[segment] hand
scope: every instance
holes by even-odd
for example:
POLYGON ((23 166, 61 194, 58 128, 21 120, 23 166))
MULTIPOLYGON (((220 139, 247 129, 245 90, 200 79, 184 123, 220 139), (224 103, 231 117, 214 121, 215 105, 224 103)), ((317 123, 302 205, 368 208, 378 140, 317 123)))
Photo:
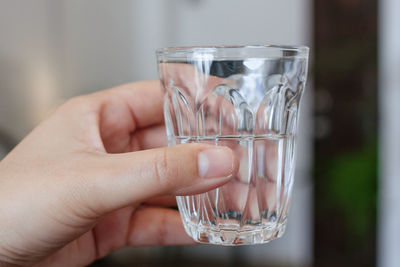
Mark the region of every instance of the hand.
POLYGON ((86 265, 116 249, 125 246, 168 244, 189 244, 193 242, 185 233, 177 211, 161 207, 164 203, 170 206, 171 198, 160 196, 193 194, 207 191, 227 183, 237 171, 238 162, 230 149, 200 144, 188 144, 165 148, 155 148, 164 145, 165 138, 162 123, 162 103, 163 95, 158 82, 140 82, 72 99, 59 108, 55 113, 30 133, 0 164, 0 266, 23 265, 35 265, 79 266, 86 265))

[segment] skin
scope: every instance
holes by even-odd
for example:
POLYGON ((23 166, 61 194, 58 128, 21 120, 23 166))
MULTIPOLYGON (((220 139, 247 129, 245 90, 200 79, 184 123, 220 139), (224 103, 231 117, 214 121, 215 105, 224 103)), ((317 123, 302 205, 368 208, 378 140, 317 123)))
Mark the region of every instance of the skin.
POLYGON ((184 195, 204 192, 225 184, 236 174, 239 162, 230 148, 218 148, 204 144, 190 144, 159 148, 165 144, 162 108, 163 93, 158 82, 148 81, 131 84, 85 96, 81 96, 68 101, 51 116, 37 127, 11 152, 0 163, 0 266, 85 266, 117 249, 126 246, 189 244, 194 242, 185 234, 178 212, 164 207, 174 205, 171 195, 184 195))

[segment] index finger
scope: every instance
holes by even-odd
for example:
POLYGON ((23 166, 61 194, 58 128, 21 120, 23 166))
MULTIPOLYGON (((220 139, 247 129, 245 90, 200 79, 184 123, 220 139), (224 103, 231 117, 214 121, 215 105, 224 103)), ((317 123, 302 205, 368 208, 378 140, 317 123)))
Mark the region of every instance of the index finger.
POLYGON ((96 93, 105 97, 106 102, 109 102, 113 99, 117 98, 119 103, 121 101, 128 106, 131 114, 135 123, 135 128, 142 128, 162 123, 163 119, 163 96, 164 94, 159 81, 154 80, 152 81, 144 81, 127 84, 96 93))

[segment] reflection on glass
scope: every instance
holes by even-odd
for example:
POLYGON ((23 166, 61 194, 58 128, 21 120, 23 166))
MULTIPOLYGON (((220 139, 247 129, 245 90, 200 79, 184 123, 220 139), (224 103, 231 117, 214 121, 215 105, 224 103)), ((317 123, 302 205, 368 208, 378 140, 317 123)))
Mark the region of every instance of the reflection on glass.
POLYGON ((161 81, 166 93, 164 105, 165 122, 169 145, 198 142, 231 147, 241 163, 236 177, 224 186, 203 194, 176 197, 185 228, 189 235, 199 242, 228 245, 265 243, 282 235, 285 228, 293 181, 295 140, 299 102, 305 85, 307 66, 308 48, 299 47, 254 46, 256 47, 202 47, 161 49, 157 53, 161 81))

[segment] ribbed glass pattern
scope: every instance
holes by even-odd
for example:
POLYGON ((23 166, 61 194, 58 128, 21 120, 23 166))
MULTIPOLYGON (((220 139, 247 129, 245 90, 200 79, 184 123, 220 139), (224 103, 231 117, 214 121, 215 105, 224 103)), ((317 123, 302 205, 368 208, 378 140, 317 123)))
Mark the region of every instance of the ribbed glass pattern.
POLYGON ((262 57, 262 51, 258 58, 247 58, 244 51, 238 59, 220 58, 211 48, 202 50, 197 53, 186 49, 184 55, 180 54, 179 60, 163 57, 163 52, 158 54, 160 77, 165 90, 164 113, 169 145, 188 143, 204 143, 230 147, 235 153, 240 162, 239 172, 230 182, 221 187, 206 193, 190 196, 177 196, 178 205, 186 231, 196 240, 201 242, 228 245, 265 243, 282 235, 285 228, 293 183, 294 173, 295 143, 299 102, 305 85, 307 62, 307 55, 296 55, 293 51, 285 56, 284 50, 281 56, 262 57))

